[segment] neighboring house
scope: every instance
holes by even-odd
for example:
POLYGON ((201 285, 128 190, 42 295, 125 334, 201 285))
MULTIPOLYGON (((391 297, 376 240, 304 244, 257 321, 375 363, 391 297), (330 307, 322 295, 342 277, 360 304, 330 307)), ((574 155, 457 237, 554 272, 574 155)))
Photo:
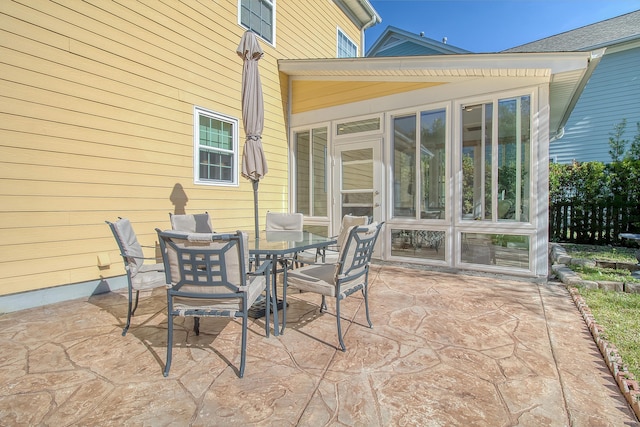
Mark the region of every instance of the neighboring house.
POLYGON ((384 57, 417 56, 448 54, 472 53, 468 51, 446 44, 446 39, 441 42, 425 37, 423 33, 417 35, 393 26, 388 26, 366 53, 366 57, 384 57))
POLYGON ((504 52, 542 52, 587 51, 599 48, 606 48, 605 54, 596 68, 562 129, 554 136, 550 145, 550 160, 560 163, 569 163, 573 161, 599 161, 607 163, 611 161, 609 153, 609 137, 613 134, 615 125, 627 119, 626 131, 622 138, 628 140, 627 149, 638 131, 637 124, 640 120, 640 10, 509 49, 504 52))
POLYGON ((557 130, 601 52, 455 54, 406 57, 336 58, 362 53, 364 28, 381 20, 367 0, 304 2, 288 0, 206 0, 198 2, 96 3, 83 2, 5 1, 0 9, 2 60, 0 166, 0 211, 5 239, 0 278, 0 312, 72 297, 125 284, 117 248, 104 220, 124 216, 130 218, 143 245, 156 243, 155 227, 169 228, 168 212, 210 212, 215 230, 253 229, 252 188, 238 173, 242 143, 240 93, 242 63, 235 50, 248 21, 260 35, 265 54, 259 64, 265 97, 264 146, 270 170, 259 188, 261 224, 267 210, 303 212, 307 229, 335 235, 344 213, 364 214, 386 223, 376 251, 376 258, 452 269, 514 274, 545 279, 548 271, 548 135, 557 130), (215 146, 201 144, 203 134, 218 138, 215 146), (262 14, 248 14, 254 5, 262 14))

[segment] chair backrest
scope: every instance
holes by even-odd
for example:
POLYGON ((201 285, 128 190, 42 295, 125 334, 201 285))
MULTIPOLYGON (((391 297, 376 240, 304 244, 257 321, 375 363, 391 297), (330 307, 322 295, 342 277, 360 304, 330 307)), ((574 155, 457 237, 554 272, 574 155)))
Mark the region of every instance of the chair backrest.
POLYGON ((338 264, 336 273, 338 280, 354 280, 366 273, 371 260, 377 238, 383 223, 374 222, 364 226, 353 226, 349 230, 347 239, 340 251, 338 264))
POLYGON ((368 216, 361 216, 345 215, 342 219, 340 231, 339 235, 337 237, 337 245, 338 251, 342 247, 347 237, 351 227, 367 225, 369 220, 368 216))
POLYGON ((117 221, 113 222, 106 221, 110 228, 116 240, 128 271, 133 275, 135 275, 144 262, 144 253, 130 222, 127 218, 119 218, 117 221))
POLYGON ((199 214, 169 214, 172 229, 178 231, 190 233, 213 233, 213 230, 210 216, 207 212, 199 214))
POLYGON ((267 212, 266 216, 265 229, 267 231, 303 231, 303 215, 300 213, 285 213, 267 212))
POLYGON ((247 263, 244 255, 248 237, 246 233, 240 232, 224 234, 204 234, 200 233, 190 234, 178 233, 170 231, 157 230, 164 262, 167 283, 172 286, 171 292, 175 295, 189 296, 208 295, 215 294, 215 298, 235 297, 237 292, 245 290, 246 284, 246 273, 247 263))

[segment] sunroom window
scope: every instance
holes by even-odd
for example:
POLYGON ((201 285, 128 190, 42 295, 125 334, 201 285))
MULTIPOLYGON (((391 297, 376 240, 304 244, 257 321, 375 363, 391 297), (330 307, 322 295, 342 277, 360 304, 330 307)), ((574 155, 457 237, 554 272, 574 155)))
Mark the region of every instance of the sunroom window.
POLYGON ((499 222, 506 221, 529 222, 529 214, 531 152, 530 135, 530 99, 527 95, 483 104, 467 105, 462 107, 462 201, 462 219, 468 219, 499 222))
POLYGON ((307 216, 328 217, 327 170, 327 127, 313 129, 294 133, 294 141, 296 176, 295 186, 296 202, 295 210, 307 216))
POLYGON ((275 0, 240 0, 240 24, 252 31, 261 37, 266 41, 272 44, 274 43, 275 23, 274 13, 275 7, 275 0))
POLYGON ((392 166, 393 172, 393 216, 397 218, 432 219, 445 219, 445 211, 446 119, 446 111, 442 109, 425 111, 405 116, 395 117, 392 122, 393 160, 392 166))
POLYGON ((195 182, 202 184, 237 185, 237 180, 238 126, 238 120, 195 106, 194 113, 194 168, 195 182))

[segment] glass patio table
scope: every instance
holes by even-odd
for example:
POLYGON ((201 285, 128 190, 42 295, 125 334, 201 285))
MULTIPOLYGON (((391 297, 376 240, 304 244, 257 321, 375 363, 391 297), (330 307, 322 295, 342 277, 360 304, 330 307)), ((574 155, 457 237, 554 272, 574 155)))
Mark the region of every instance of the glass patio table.
MULTIPOLYGON (((257 263, 261 257, 272 260, 273 285, 273 295, 277 300, 276 283, 278 261, 299 252, 310 249, 323 248, 337 243, 335 238, 321 236, 305 231, 263 231, 256 237, 250 234, 248 239, 249 253, 255 257, 257 263)), ((279 326, 278 311, 276 306, 274 309, 274 335, 278 335, 279 326)))

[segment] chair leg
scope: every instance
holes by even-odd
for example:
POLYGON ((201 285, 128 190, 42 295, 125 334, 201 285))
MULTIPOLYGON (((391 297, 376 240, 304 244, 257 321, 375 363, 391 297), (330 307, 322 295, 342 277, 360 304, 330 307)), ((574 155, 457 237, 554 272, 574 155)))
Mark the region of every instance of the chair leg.
POLYGON ((131 312, 132 317, 134 315, 136 310, 138 306, 139 298, 139 290, 136 290, 136 293, 135 304, 131 312))
MULTIPOLYGON (((270 279, 270 275, 267 271, 266 278, 265 301, 265 334, 268 339, 270 335, 270 314, 271 304, 273 304, 270 288, 271 284, 270 279)), ((278 327, 275 325, 274 330, 278 327)), ((276 309, 277 307, 277 301, 276 303, 276 309)))
POLYGON ((369 316, 368 294, 368 288, 367 283, 365 283, 362 289, 363 297, 364 297, 365 307, 366 318, 370 328, 372 328, 372 323, 369 316))
POLYGON ((241 359, 239 371, 239 377, 242 378, 244 374, 246 355, 247 328, 248 318, 246 311, 242 317, 242 330, 241 353, 241 359))
MULTIPOLYGON (((340 306, 340 299, 336 297, 336 312, 337 330, 339 341, 341 348, 341 349, 344 353, 346 351, 346 347, 343 341, 341 327, 340 306)), ((323 296, 323 302, 324 300, 324 294, 323 296)))
POLYGON ((137 307, 138 301, 139 291, 136 291, 136 301, 135 308, 132 309, 132 289, 129 285, 128 294, 128 308, 127 319, 125 327, 124 327, 122 332, 122 336, 125 336, 130 326, 131 320, 132 315, 133 317, 134 312, 137 307))
MULTIPOLYGON (((283 274, 283 302, 282 315, 283 317, 282 322, 282 326, 280 330, 280 334, 283 334, 286 324, 287 299, 287 277, 288 277, 287 273, 287 269, 285 267, 283 274)), ((277 300, 276 302, 276 310, 277 308, 277 300)), ((278 327, 278 325, 275 326, 278 327)))
POLYGON ((200 327, 200 318, 198 317, 194 317, 194 331, 197 337, 198 335, 199 337, 200 327))
POLYGON ((171 309, 169 309, 168 323, 167 346, 167 355, 165 367, 163 375, 166 377, 168 376, 171 365, 172 357, 172 353, 173 331, 173 317, 171 313, 171 309))

